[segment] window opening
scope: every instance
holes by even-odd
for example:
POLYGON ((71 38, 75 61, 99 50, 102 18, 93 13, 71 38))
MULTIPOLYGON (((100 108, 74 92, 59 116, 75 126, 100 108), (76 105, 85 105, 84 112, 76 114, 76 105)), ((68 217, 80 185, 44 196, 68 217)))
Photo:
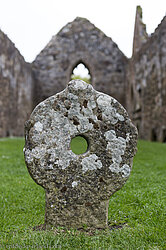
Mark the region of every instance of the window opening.
POLYGON ((152 129, 151 140, 155 142, 156 140, 157 142, 157 137, 156 130, 154 129, 152 129))
POLYGON ((91 83, 91 77, 89 69, 82 63, 77 64, 79 65, 75 65, 77 66, 73 69, 71 77, 71 80, 80 79, 88 83, 91 83))
POLYGON ((163 142, 166 143, 166 129, 164 129, 163 132, 163 142))

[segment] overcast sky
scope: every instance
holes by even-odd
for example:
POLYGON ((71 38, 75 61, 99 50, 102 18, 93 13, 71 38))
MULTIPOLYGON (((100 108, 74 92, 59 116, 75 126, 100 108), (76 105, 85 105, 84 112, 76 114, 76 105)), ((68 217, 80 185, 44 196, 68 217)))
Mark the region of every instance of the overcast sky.
POLYGON ((0 28, 14 43, 24 57, 26 61, 31 62, 35 59, 36 55, 44 48, 51 38, 54 35, 65 25, 69 22, 73 21, 77 16, 84 17, 88 19, 100 29, 108 36, 112 38, 117 44, 124 54, 129 57, 131 56, 135 16, 136 6, 140 4, 143 9, 143 21, 147 26, 147 31, 149 34, 154 32, 154 30, 162 20, 166 13, 166 0, 80 0, 5 0, 0 0, 0 28))

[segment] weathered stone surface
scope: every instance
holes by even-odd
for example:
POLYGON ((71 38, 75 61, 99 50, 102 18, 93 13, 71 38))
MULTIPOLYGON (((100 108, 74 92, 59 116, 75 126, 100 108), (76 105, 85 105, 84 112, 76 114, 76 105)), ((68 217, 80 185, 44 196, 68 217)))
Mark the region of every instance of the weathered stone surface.
POLYGON ((166 17, 164 17, 162 21, 155 31, 147 40, 147 42, 142 44, 137 53, 134 53, 132 58, 129 63, 128 72, 127 82, 128 89, 126 98, 127 102, 127 109, 133 121, 137 127, 139 131, 139 136, 143 139, 155 141, 166 142, 166 41, 166 17))
POLYGON ((136 10, 135 25, 134 31, 133 46, 133 55, 137 53, 140 49, 143 44, 146 43, 147 39, 148 39, 148 35, 146 31, 146 25, 143 23, 142 18, 142 8, 139 6, 138 5, 136 10))
POLYGON ((95 91, 91 85, 79 80, 75 80, 70 82, 64 90, 40 103, 34 110, 26 124, 25 129, 25 136, 26 142, 24 151, 26 164, 32 178, 46 190, 46 206, 45 221, 46 225, 62 226, 79 228, 85 225, 89 227, 102 228, 106 227, 107 223, 108 206, 109 200, 111 195, 122 187, 129 177, 132 165, 132 159, 136 152, 137 132, 136 128, 131 122, 124 108, 113 98, 100 92, 95 91), (86 153, 78 155, 74 154, 70 147, 71 139, 78 135, 83 136, 88 142, 88 149, 86 153))
POLYGON ((4 33, 0 29, 0 137, 11 136, 24 136, 24 124, 31 112, 33 106, 32 102, 33 88, 33 82, 31 66, 23 60, 24 59, 14 45, 4 33))
POLYGON ((33 64, 33 68, 35 79, 35 84, 37 96, 36 97, 36 104, 50 96, 63 90, 68 82, 71 80, 72 71, 79 63, 83 63, 89 70, 91 76, 92 84, 95 88, 97 90, 110 95, 117 99, 122 105, 125 105, 125 70, 127 62, 127 59, 115 43, 93 24, 84 18, 77 17, 74 21, 67 24, 58 32, 36 58, 33 64))

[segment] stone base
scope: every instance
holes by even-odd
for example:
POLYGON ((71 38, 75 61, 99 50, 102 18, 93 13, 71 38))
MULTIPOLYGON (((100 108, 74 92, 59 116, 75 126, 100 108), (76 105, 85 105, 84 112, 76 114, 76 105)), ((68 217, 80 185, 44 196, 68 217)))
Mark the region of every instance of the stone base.
POLYGON ((47 193, 46 195, 46 204, 45 221, 46 227, 52 226, 56 227, 61 226, 59 227, 74 228, 78 229, 81 228, 107 228, 108 215, 108 211, 109 199, 108 201, 104 201, 93 204, 89 202, 87 202, 83 204, 63 204, 63 201, 55 201, 55 199, 51 197, 48 198, 47 193), (54 199, 54 204, 53 202, 54 199))

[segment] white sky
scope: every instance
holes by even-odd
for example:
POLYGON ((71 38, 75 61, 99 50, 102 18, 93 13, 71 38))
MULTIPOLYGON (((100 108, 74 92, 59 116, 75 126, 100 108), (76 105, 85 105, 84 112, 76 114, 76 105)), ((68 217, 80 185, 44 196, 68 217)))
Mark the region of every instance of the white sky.
POLYGON ((44 48, 51 38, 54 35, 65 25, 69 22, 74 20, 78 16, 87 18, 107 35, 113 39, 125 55, 129 57, 131 56, 134 25, 136 6, 140 4, 143 9, 143 21, 147 26, 147 31, 149 34, 154 32, 154 30, 162 20, 166 13, 166 0, 80 0, 4 0, 0 0, 0 28, 14 43, 24 57, 26 61, 30 62, 34 60, 38 53, 44 48))
POLYGON ((88 69, 86 68, 84 64, 81 63, 77 65, 75 69, 74 67, 73 74, 76 76, 80 76, 84 78, 85 77, 89 79, 90 79, 90 73, 88 69))

